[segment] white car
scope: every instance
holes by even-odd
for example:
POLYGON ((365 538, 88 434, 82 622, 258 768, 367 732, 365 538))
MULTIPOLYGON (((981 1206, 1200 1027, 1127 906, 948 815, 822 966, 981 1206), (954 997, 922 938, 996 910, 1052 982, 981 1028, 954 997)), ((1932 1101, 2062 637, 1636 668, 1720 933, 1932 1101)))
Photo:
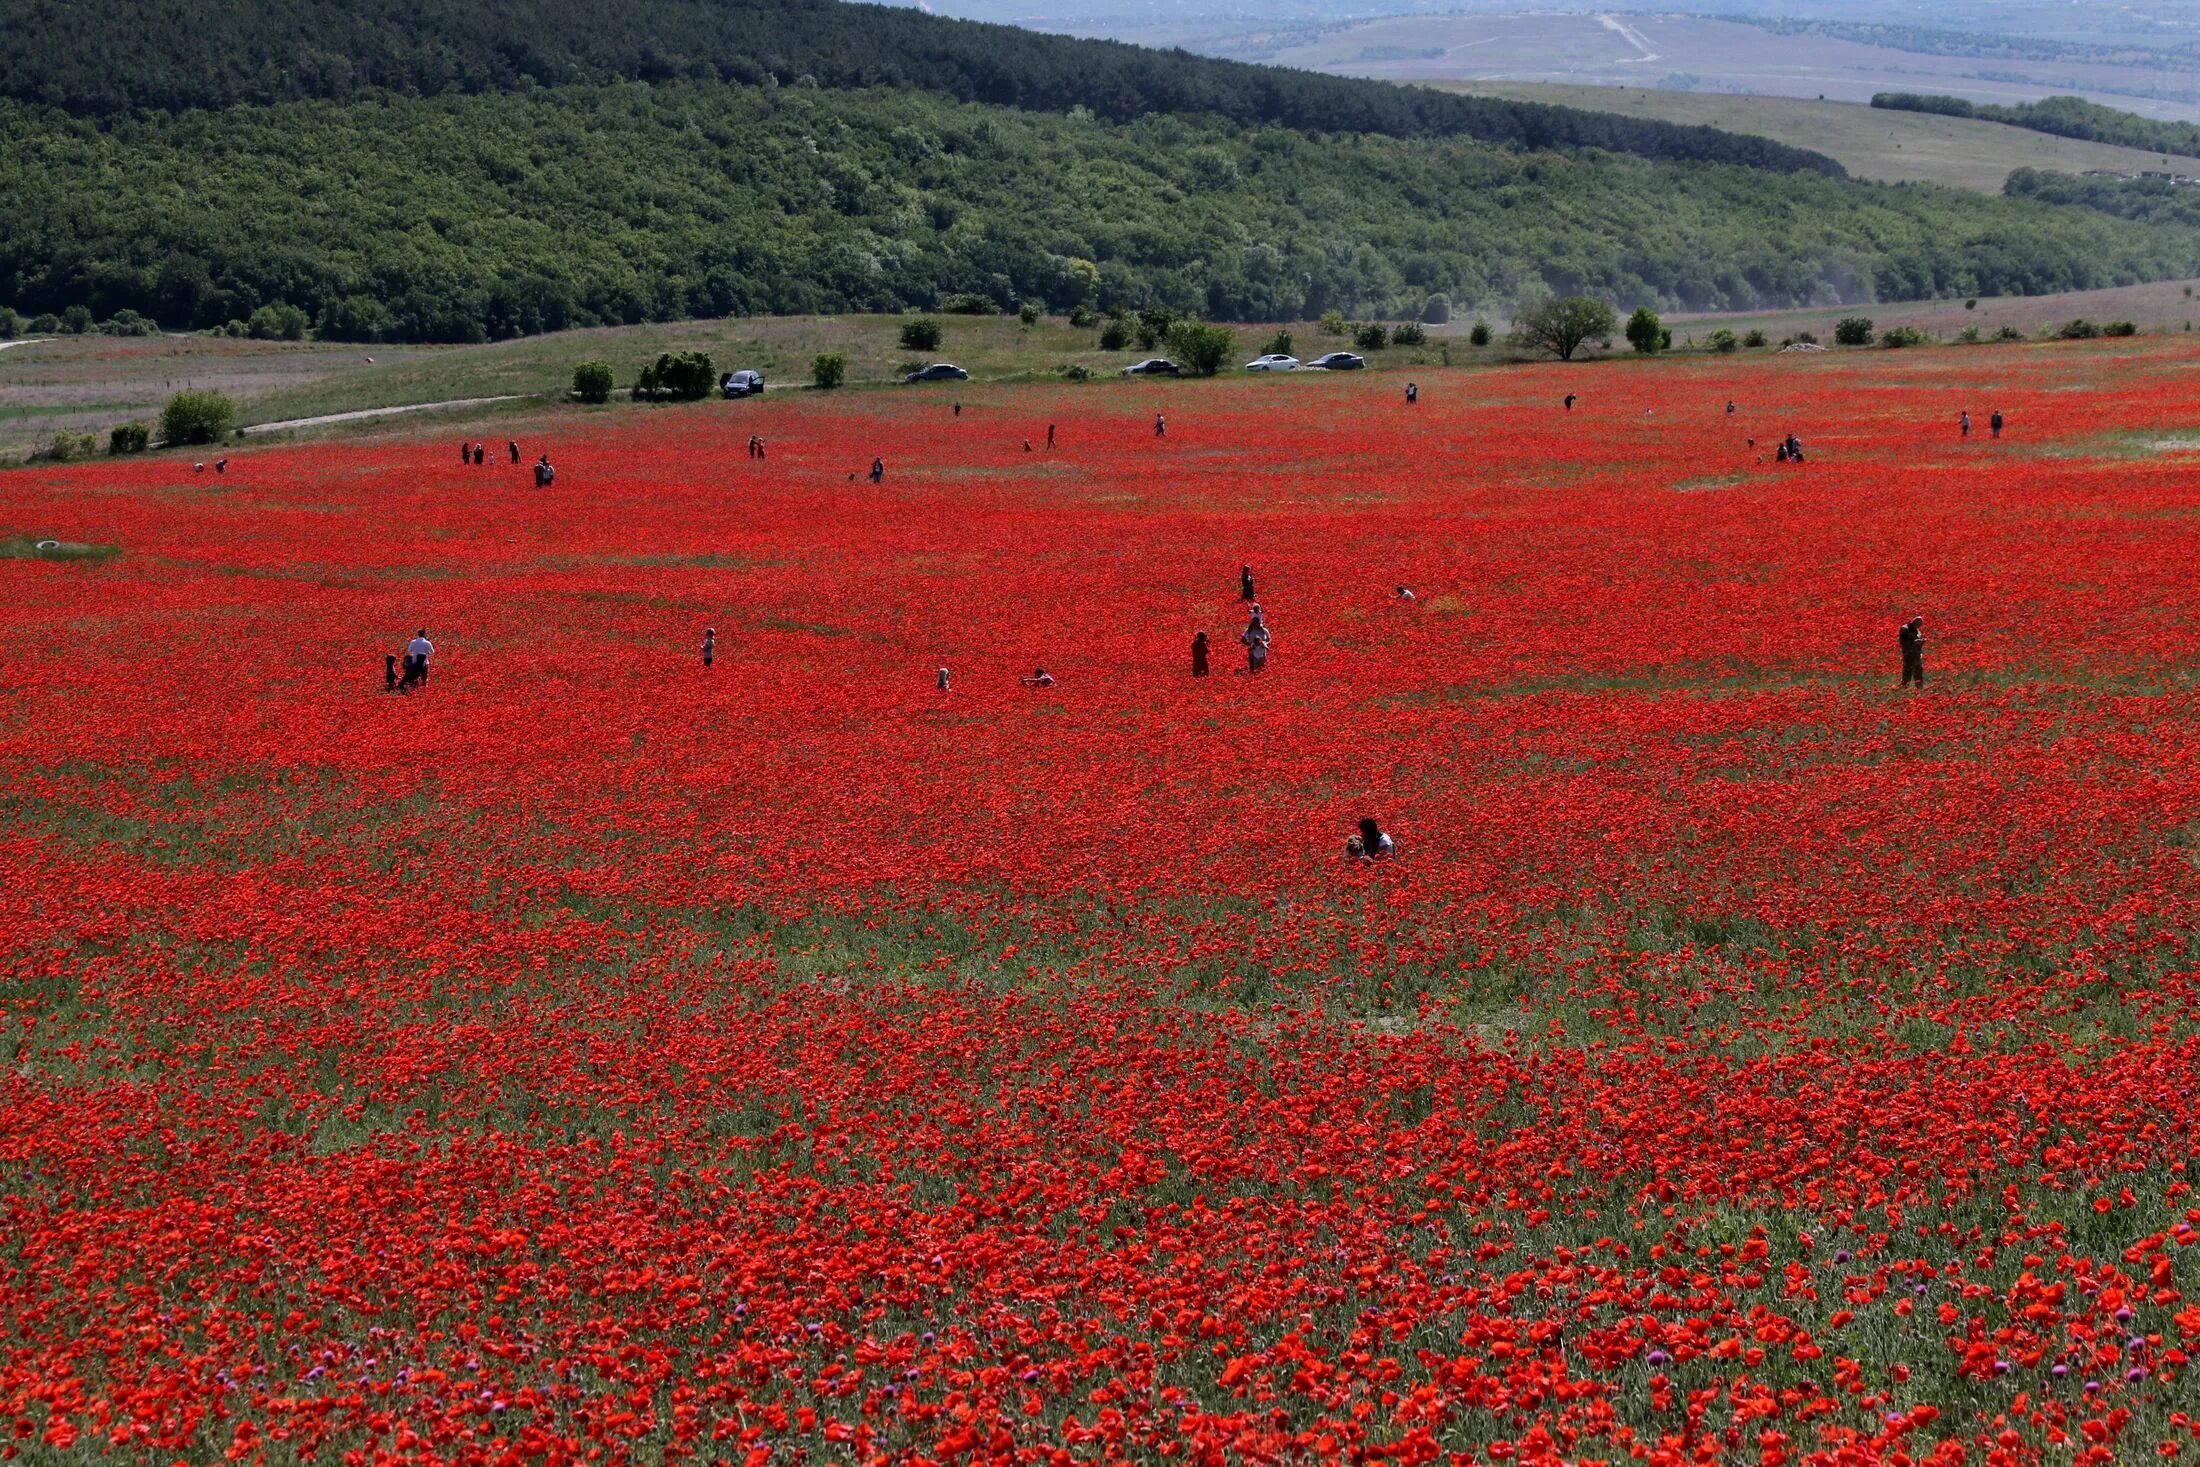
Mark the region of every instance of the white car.
POLYGON ((1245 371, 1290 371, 1296 369, 1301 365, 1296 358, 1286 354, 1273 353, 1263 355, 1245 364, 1245 371))

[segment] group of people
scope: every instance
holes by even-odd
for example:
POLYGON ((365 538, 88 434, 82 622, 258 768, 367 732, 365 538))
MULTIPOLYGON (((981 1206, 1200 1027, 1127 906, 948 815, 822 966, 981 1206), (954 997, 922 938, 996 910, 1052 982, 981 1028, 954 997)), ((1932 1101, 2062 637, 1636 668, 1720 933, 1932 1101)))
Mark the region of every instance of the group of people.
MULTIPOLYGON (((1990 415, 1989 420, 1990 438, 1997 439, 2001 436, 2005 423, 2003 412, 1997 408, 1990 415)), ((1968 410, 1959 412, 1959 435, 1964 438, 1969 438, 1972 427, 1972 422, 1968 410)))
MULTIPOLYGON (((460 447, 462 465, 482 466, 491 461, 491 456, 484 443, 462 441, 460 447)), ((555 470, 546 451, 536 462, 533 469, 534 481, 538 488, 547 488, 555 481, 555 470)), ((516 466, 522 462, 521 446, 513 439, 506 446, 510 464, 516 466)))
POLYGON ((398 654, 385 654, 385 692, 408 693, 416 686, 424 686, 428 683, 430 660, 434 652, 434 647, 424 628, 418 630, 406 646, 401 673, 398 654))

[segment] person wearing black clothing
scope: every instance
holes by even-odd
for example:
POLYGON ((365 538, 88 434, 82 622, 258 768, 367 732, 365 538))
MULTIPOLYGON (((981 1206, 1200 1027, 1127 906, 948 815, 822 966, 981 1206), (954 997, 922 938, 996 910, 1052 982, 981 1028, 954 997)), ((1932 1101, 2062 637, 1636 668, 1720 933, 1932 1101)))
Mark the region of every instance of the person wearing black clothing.
POLYGON ((396 654, 385 654, 385 691, 394 693, 400 690, 398 667, 398 659, 396 654))
POLYGON ((521 454, 519 446, 515 440, 508 442, 508 450, 511 464, 518 465, 521 461, 521 454))
POLYGON ((1210 676, 1208 633, 1203 630, 1196 634, 1191 647, 1192 675, 1196 677, 1210 676))
POLYGON ((1241 588, 1241 601, 1251 603, 1257 600, 1253 574, 1249 565, 1241 566, 1240 584, 1241 588))
POLYGON ((1570 392, 1563 398, 1563 405, 1565 410, 1570 413, 1577 399, 1577 395, 1570 392))
POLYGON ((885 470, 883 459, 875 457, 870 472, 870 481, 876 485, 882 481, 885 470))
POLYGON ((1997 440, 2001 435, 2004 424, 2004 418, 2002 412, 1997 409, 1991 415, 1989 422, 1990 436, 1997 440))
POLYGON ((1922 688, 1925 682, 1923 658, 1924 642, 1922 617, 1914 617, 1900 628, 1898 639, 1902 657, 1901 686, 1906 688, 1913 683, 1922 688))

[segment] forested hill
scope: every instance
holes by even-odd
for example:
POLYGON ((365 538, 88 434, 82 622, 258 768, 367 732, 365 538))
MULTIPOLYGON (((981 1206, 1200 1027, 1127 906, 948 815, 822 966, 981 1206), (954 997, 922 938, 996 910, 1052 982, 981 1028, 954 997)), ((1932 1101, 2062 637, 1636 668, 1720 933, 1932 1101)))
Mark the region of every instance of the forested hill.
POLYGON ((720 80, 753 85, 914 88, 961 100, 1053 113, 1080 107, 1104 120, 1127 121, 1152 114, 1211 115, 1237 124, 1409 138, 1462 137, 1527 150, 1595 148, 1661 160, 1717 162, 1778 171, 1842 175, 1832 158, 1758 137, 1551 105, 1464 96, 931 16, 913 9, 822 0, 240 0, 0 0, 0 95, 87 115, 349 98, 373 88, 416 97, 619 81, 720 80), (158 44, 117 44, 117 37, 157 38, 158 44))
POLYGON ((2072 96, 2053 96, 2034 102, 2003 105, 1977 103, 1945 94, 1877 93, 1870 104, 1875 108, 1926 113, 1990 121, 2052 135, 2190 157, 2200 154, 2200 125, 2148 118, 2072 96))

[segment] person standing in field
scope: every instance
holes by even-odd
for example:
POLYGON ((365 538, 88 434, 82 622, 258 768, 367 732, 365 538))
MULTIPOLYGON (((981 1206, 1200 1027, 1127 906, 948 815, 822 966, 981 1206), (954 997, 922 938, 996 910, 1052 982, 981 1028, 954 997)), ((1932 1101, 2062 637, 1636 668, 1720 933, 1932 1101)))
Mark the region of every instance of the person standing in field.
POLYGON ((462 465, 472 465, 472 448, 469 443, 461 442, 461 459, 462 465))
POLYGON ((1210 675, 1209 653, 1210 649, 1208 632, 1202 630, 1196 634, 1191 647, 1191 669, 1193 677, 1205 677, 1210 675))
POLYGON ((485 445, 478 443, 474 446, 473 455, 473 465, 478 466, 483 466, 487 460, 485 445))
POLYGON ((882 482, 885 471, 882 457, 875 457, 870 470, 870 481, 875 485, 882 482))
POLYGON ((2004 425, 2004 415, 1997 407, 1990 416, 1989 425, 1991 438, 1997 439, 2001 436, 2004 425))
POLYGON ((1913 684, 1922 689, 1925 683, 1924 663, 1923 659, 1925 643, 1922 617, 1914 617, 1900 627, 1898 638, 1902 660, 1901 686, 1905 688, 1913 684))
POLYGON ((1051 451, 1056 445, 1056 425, 1050 422, 1047 426, 1046 435, 1046 448, 1051 451))
POLYGON ((949 668, 943 665, 937 669, 936 680, 936 687, 939 692, 946 693, 951 692, 951 678, 949 668))
POLYGON ((1239 639, 1247 648, 1249 674, 1257 674, 1264 670, 1273 639, 1272 633, 1264 620, 1261 609, 1257 603, 1252 606, 1249 623, 1239 639))
POLYGON ((385 691, 392 693, 400 691, 397 654, 385 653, 385 691))
POLYGON ((1154 426, 1154 434, 1157 438, 1164 437, 1166 431, 1165 416, 1157 413, 1154 426))
POLYGON ((1564 411, 1571 412, 1577 400, 1577 394, 1570 392, 1565 395, 1563 401, 1564 411))
POLYGON ((1967 439, 1971 431, 1971 420, 1967 410, 1959 412, 1959 436, 1967 439))
POLYGON ((554 483, 555 470, 545 452, 537 462, 534 468, 535 481, 538 488, 548 488, 554 483))
POLYGON ((1253 573, 1249 564, 1241 565, 1240 583, 1241 601, 1250 604, 1257 600, 1253 573))
POLYGON ((416 685, 425 686, 429 679, 429 664, 435 649, 423 627, 417 630, 415 635, 407 645, 405 671, 401 686, 407 688, 416 685))
POLYGON ((521 450, 515 439, 508 442, 508 451, 511 464, 518 465, 521 461, 521 450))
POLYGON ((1416 382, 1409 382, 1405 389, 1405 401, 1409 406, 1418 403, 1418 387, 1416 382))
POLYGON ((1730 417, 1735 415, 1737 409, 1734 400, 1730 399, 1726 402, 1725 409, 1726 415, 1730 417))
POLYGON ((709 669, 714 665, 715 655, 715 628, 707 628, 701 647, 701 661, 704 668, 709 669))

